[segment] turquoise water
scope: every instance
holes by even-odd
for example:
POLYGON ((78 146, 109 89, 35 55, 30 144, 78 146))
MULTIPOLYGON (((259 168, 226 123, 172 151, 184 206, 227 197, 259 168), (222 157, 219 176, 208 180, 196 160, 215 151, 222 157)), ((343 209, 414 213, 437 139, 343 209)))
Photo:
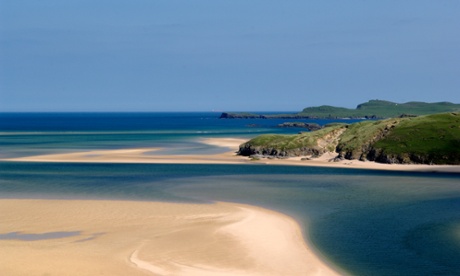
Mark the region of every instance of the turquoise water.
MULTIPOLYGON (((460 275, 460 174, 390 172, 346 169, 257 165, 203 165, 139 164, 30 163, 0 162, 0 198, 114 199, 154 201, 195 202, 231 201, 256 205, 280 211, 294 217, 304 228, 306 237, 319 253, 347 274, 356 275, 460 275)), ((119 121, 111 124, 112 116, 100 121, 90 118, 61 118, 63 127, 49 122, 55 117, 40 119, 22 114, 18 120, 30 123, 16 123, 16 128, 4 124, 15 125, 11 121, 0 123, 0 142, 3 156, 20 156, 32 152, 48 152, 111 148, 137 147, 142 145, 155 147, 161 145, 166 147, 165 151, 178 152, 212 152, 217 149, 197 143, 197 139, 204 137, 242 137, 273 131, 283 133, 300 131, 274 128, 269 120, 256 121, 260 126, 246 126, 249 122, 242 120, 230 120, 204 119, 197 115, 195 119, 175 117, 163 128, 158 127, 166 117, 148 116, 143 126, 138 129, 125 129, 119 121), (213 123, 202 124, 202 120, 208 120, 213 123), (71 123, 72 119, 80 124, 71 123), (104 126, 102 130, 96 128, 104 126)), ((117 115, 118 120, 123 120, 123 116, 117 115)), ((0 236, 12 233, 2 233, 0 227, 0 236)), ((134 118, 129 118, 129 122, 135 122, 134 118)))
MULTIPOLYGON (((258 134, 269 133, 296 133, 304 129, 294 128, 277 128, 277 124, 290 120, 264 120, 260 119, 246 120, 232 120, 218 119, 220 113, 201 113, 196 112, 192 113, 0 113, 0 158, 5 158, 54 153, 103 149, 135 148, 144 147, 165 147, 164 153, 178 154, 185 153, 193 153, 216 149, 196 142, 198 139, 213 137, 238 137, 249 138, 258 134)), ((319 121, 324 124, 328 121, 319 121)))

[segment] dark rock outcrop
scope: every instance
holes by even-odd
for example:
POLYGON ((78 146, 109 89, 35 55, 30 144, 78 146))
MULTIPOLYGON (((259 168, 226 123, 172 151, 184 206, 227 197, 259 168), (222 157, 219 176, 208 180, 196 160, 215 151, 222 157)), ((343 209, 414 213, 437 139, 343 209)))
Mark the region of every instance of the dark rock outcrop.
POLYGON ((254 114, 250 113, 229 113, 225 112, 221 114, 220 119, 264 119, 267 118, 263 115, 254 114))
POLYGON ((271 156, 276 157, 291 157, 306 156, 310 156, 317 157, 323 154, 325 150, 319 147, 305 147, 293 149, 281 149, 273 147, 254 146, 249 143, 244 143, 246 144, 241 145, 237 154, 243 156, 256 156, 267 157, 271 156))
POLYGON ((319 124, 315 123, 311 123, 295 122, 284 122, 286 123, 279 124, 278 127, 288 127, 305 128, 311 131, 313 131, 318 130, 322 128, 319 124))

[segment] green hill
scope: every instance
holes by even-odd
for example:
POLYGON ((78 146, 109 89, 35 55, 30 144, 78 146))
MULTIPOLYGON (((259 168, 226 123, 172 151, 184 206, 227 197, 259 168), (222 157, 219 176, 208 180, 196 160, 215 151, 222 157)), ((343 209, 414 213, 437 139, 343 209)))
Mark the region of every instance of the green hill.
POLYGON ((346 125, 335 125, 316 131, 292 135, 261 135, 240 146, 239 154, 245 156, 255 155, 284 157, 299 156, 319 156, 326 152, 337 152, 337 159, 354 159, 374 161, 384 163, 450 164, 460 164, 460 113, 451 112, 415 117, 386 119, 379 121, 367 121, 346 125))
POLYGON ((314 117, 319 118, 385 118, 398 117, 404 115, 422 115, 446 112, 451 112, 460 111, 460 104, 455 104, 448 102, 429 103, 421 102, 409 102, 401 104, 382 100, 371 100, 367 102, 360 104, 354 109, 350 109, 330 106, 310 107, 303 109, 303 111, 299 113, 300 115, 312 118, 314 117))
POLYGON ((394 103, 394 102, 379 100, 371 100, 367 102, 360 104, 354 109, 324 105, 322 106, 304 108, 301 112, 290 114, 266 114, 266 115, 246 113, 222 113, 221 118, 235 119, 252 118, 261 118, 265 119, 280 118, 293 119, 291 118, 320 119, 356 118, 370 118, 377 119, 390 118, 404 116, 414 116, 432 114, 446 112, 456 112, 460 111, 460 104, 456 104, 448 102, 429 103, 421 102, 394 103))

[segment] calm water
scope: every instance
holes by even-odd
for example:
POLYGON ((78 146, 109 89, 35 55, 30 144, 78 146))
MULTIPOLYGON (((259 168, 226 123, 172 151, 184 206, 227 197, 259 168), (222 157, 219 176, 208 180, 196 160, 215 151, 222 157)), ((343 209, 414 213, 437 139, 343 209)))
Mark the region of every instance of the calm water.
MULTIPOLYGON (((77 164, 0 162, 0 198, 58 198, 156 200, 182 202, 211 202, 217 200, 252 204, 281 211, 294 217, 304 226, 306 237, 323 256, 346 272, 353 275, 460 275, 460 176, 455 174, 406 173, 342 169, 254 165, 183 165, 161 164, 77 164)), ((218 120, 213 113, 163 114, 0 114, 0 142, 1 156, 20 156, 32 153, 146 146, 164 146, 172 153, 214 152, 218 149, 200 144, 197 140, 204 137, 251 137, 260 133, 295 133, 300 129, 281 129, 274 127, 278 122, 270 120, 218 120)))
MULTIPOLYGON (((198 138, 217 137, 238 137, 249 138, 258 134, 269 133, 296 133, 305 129, 293 128, 277 128, 278 124, 288 121, 300 121, 298 120, 265 120, 261 119, 245 120, 232 120, 218 119, 220 113, 203 113, 196 112, 192 113, 0 113, 0 158, 24 156, 42 154, 53 152, 85 151, 95 149, 107 149, 149 147, 165 147, 174 154, 203 152, 214 148, 196 142, 198 138)), ((310 120, 304 122, 317 122, 321 124, 329 123, 331 121, 314 121, 310 120)), ((353 120, 344 120, 348 122, 353 120)))

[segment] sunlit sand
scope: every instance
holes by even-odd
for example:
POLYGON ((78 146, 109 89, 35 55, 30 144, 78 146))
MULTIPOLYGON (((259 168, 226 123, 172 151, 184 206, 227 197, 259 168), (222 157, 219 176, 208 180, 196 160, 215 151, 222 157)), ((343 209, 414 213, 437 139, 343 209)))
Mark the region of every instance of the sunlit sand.
POLYGON ((279 213, 252 206, 227 203, 205 204, 186 204, 153 202, 61 200, 40 200, 2 199, 0 203, 0 220, 2 224, 0 236, 0 254, 2 275, 198 275, 336 275, 336 273, 323 263, 304 242, 300 228, 293 219, 279 213), (44 235, 47 233, 61 233, 62 236, 44 235), (35 239, 21 239, 21 236, 33 237, 35 234, 35 239), (6 233, 17 233, 7 237, 6 233), (70 233, 66 237, 63 233, 70 233))
POLYGON ((227 148, 228 152, 216 154, 194 154, 172 155, 148 154, 160 150, 160 148, 117 149, 115 150, 98 150, 83 152, 77 152, 57 154, 51 154, 31 156, 16 158, 2 159, 6 161, 52 162, 72 162, 117 163, 147 163, 188 164, 264 164, 279 165, 312 166, 383 170, 407 171, 448 172, 460 173, 460 166, 456 165, 427 165, 405 164, 384 164, 373 162, 366 162, 355 160, 342 160, 338 162, 334 162, 335 153, 327 153, 318 158, 312 158, 309 160, 301 160, 304 158, 296 157, 283 159, 273 158, 261 158, 256 160, 241 156, 237 156, 238 146, 248 140, 233 138, 209 138, 199 140, 205 144, 227 148))
MULTIPOLYGON (((335 271, 328 266, 305 244, 299 227, 295 221, 282 214, 252 206, 228 203, 206 204, 183 204, 148 202, 110 201, 44 200, 6 200, 0 200, 0 220, 2 224, 0 235, 0 257, 3 263, 2 270, 8 275, 90 275, 102 273, 109 275, 308 275, 336 275, 335 271)), ((319 158, 304 160, 300 158, 277 159, 261 158, 257 160, 236 155, 237 147, 246 140, 231 138, 210 138, 199 140, 206 144, 228 148, 228 152, 216 154, 163 155, 151 153, 160 149, 154 148, 103 150, 32 156, 11 159, 7 161, 52 162, 152 163, 237 164, 262 164, 308 166, 318 166, 391 170, 460 172, 460 166, 393 165, 347 160, 332 163, 335 153, 325 154, 319 158)))

